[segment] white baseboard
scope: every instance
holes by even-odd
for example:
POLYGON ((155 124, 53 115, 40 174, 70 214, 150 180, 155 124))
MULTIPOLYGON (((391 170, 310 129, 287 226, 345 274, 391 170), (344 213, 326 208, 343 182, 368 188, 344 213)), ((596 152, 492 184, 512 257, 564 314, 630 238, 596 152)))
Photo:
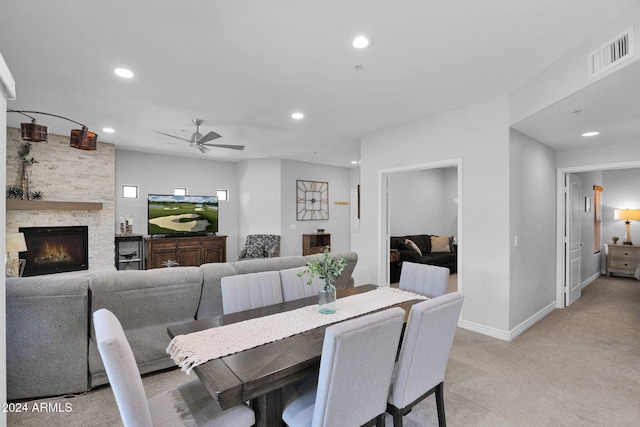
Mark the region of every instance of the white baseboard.
POLYGON ((507 331, 497 329, 488 327, 483 325, 472 322, 461 320, 458 325, 459 327, 488 336, 507 341, 510 341, 509 336, 509 332, 507 331))
POLYGON ((510 331, 500 330, 475 323, 463 320, 459 322, 458 326, 465 329, 485 335, 506 341, 511 341, 556 309, 555 302, 553 302, 526 320, 510 331))
POLYGON ((597 279, 603 273, 599 271, 590 277, 583 281, 581 285, 581 289, 583 289, 597 279))

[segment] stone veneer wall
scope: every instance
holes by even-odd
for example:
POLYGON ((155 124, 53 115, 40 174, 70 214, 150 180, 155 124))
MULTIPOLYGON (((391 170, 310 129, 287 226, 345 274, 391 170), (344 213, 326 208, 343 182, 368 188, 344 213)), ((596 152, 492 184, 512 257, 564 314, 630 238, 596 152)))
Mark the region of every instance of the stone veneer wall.
MULTIPOLYGON (((8 210, 6 214, 6 232, 17 232, 19 227, 68 226, 87 225, 89 234, 89 270, 114 269, 114 226, 115 148, 113 144, 99 142, 96 151, 87 151, 71 148, 68 135, 64 136, 50 134, 47 142, 33 143, 29 157, 33 157, 39 162, 29 166, 31 190, 43 192, 43 200, 73 202, 102 202, 102 211, 8 210)), ((7 128, 7 159, 6 163, 7 185, 20 185, 21 166, 17 154, 22 143, 19 129, 7 128)))

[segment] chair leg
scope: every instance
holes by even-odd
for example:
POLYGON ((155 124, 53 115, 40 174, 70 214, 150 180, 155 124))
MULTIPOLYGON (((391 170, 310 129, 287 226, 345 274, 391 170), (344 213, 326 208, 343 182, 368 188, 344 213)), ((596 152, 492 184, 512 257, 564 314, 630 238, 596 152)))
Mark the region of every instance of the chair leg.
POLYGON ((436 402, 438 419, 438 423, 439 427, 446 427, 445 411, 444 404, 443 386, 443 382, 436 386, 435 395, 436 393, 436 402))
POLYGON ((384 413, 380 415, 376 418, 376 427, 385 427, 385 424, 384 413))
POLYGON ((403 414, 401 410, 393 405, 389 404, 387 404, 387 410, 386 412, 392 415, 393 419, 393 423, 394 427, 402 427, 403 425, 403 414))

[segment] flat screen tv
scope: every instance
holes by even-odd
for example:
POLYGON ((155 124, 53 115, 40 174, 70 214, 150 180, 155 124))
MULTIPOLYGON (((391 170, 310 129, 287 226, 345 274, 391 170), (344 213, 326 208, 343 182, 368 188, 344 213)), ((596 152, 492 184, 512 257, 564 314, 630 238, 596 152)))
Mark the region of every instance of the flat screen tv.
POLYGON ((187 235, 213 233, 218 233, 218 198, 214 196, 181 196, 148 194, 148 235, 187 235))

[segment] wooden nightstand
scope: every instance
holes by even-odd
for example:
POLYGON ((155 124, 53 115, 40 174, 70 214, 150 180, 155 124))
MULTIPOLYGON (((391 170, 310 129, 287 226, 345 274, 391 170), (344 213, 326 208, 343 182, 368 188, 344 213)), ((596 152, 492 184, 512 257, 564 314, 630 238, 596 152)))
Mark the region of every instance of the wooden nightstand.
POLYGON ((606 274, 608 278, 612 274, 616 274, 633 276, 636 270, 640 265, 640 245, 623 245, 605 244, 606 262, 606 274))

